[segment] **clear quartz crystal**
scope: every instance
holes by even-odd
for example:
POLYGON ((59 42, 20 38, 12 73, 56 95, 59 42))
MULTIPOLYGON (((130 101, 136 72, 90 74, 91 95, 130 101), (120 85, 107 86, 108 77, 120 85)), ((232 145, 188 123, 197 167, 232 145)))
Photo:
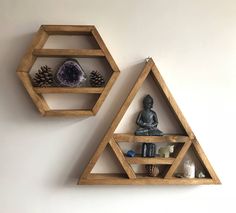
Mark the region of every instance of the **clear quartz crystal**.
POLYGON ((195 178, 195 166, 194 162, 190 161, 192 160, 188 160, 184 162, 184 177, 187 178, 195 178))

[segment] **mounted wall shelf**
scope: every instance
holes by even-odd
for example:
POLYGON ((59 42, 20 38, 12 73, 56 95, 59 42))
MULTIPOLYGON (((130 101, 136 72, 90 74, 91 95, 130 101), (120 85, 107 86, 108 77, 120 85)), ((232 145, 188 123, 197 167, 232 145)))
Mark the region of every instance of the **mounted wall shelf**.
POLYGON ((141 185, 152 184, 176 184, 180 185, 185 184, 191 185, 202 184, 220 184, 220 181, 203 151, 194 134, 167 87, 152 59, 149 59, 133 87, 127 98, 120 109, 93 156, 84 170, 79 180, 78 184, 105 184, 128 185, 132 185, 137 184, 141 185), (117 133, 116 131, 121 121, 134 99, 134 98, 146 79, 150 75, 159 89, 163 97, 167 103, 179 125, 180 125, 185 133, 183 134, 168 134, 161 136, 137 136, 132 133, 117 133), (159 145, 162 143, 173 144, 177 147, 171 157, 164 158, 157 155, 154 157, 143 157, 137 154, 133 157, 128 157, 122 149, 121 143, 127 143, 130 145, 140 145, 140 143, 155 143, 159 145), (204 178, 197 177, 195 178, 178 178, 176 174, 179 166, 186 156, 192 150, 200 163, 206 175, 204 178), (92 171, 99 158, 108 146, 114 151, 112 153, 117 159, 125 173, 98 173, 92 171), (132 166, 133 164, 137 165, 158 165, 162 170, 158 177, 151 177, 144 173, 137 173, 132 166))
POLYGON ((47 116, 92 116, 96 114, 105 100, 120 72, 118 67, 113 59, 95 26, 73 25, 41 25, 25 55, 22 59, 17 70, 18 75, 34 103, 42 115, 47 116), (78 87, 74 88, 62 87, 49 87, 43 88, 33 87, 29 73, 37 58, 70 58, 68 57, 81 58, 99 58, 105 59, 112 72, 107 78, 106 83, 104 87, 78 87), (88 109, 51 109, 43 95, 44 94, 52 94, 70 93, 73 94, 97 94, 98 96, 94 105, 88 109), (68 36, 68 40, 72 36, 85 36, 91 38, 95 41, 97 48, 91 49, 86 49, 82 48, 78 49, 66 49, 44 48, 46 42, 50 36, 56 36, 68 36))

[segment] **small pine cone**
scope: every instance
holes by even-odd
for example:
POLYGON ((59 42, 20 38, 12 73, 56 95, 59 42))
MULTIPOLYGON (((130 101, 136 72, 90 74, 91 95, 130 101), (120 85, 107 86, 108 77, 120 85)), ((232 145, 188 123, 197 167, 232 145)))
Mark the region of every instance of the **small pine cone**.
POLYGON ((97 71, 92 71, 90 74, 89 78, 90 84, 92 87, 100 87, 104 86, 105 82, 105 81, 102 75, 97 71))
POLYGON ((147 175, 151 177, 157 177, 159 173, 159 169, 157 165, 145 165, 145 168, 147 172, 147 175))
POLYGON ((53 74, 51 68, 46 65, 45 66, 41 66, 41 67, 38 71, 34 76, 33 81, 34 86, 39 87, 52 87, 54 85, 53 78, 53 74))

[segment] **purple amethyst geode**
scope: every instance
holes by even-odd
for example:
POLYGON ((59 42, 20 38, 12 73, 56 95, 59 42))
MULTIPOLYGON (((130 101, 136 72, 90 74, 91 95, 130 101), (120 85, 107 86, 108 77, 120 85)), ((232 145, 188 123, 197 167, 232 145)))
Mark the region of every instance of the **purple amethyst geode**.
POLYGON ((85 82, 87 78, 86 74, 76 59, 67 59, 59 68, 55 74, 55 81, 57 82, 58 86, 67 87, 76 87, 80 86, 85 82))

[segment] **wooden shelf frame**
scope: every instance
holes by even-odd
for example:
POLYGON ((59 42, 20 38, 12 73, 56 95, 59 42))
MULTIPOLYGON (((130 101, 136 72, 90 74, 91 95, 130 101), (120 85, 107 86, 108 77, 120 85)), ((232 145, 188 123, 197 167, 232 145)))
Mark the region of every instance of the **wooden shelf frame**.
POLYGON ((201 184, 220 184, 220 181, 207 158, 196 138, 187 121, 184 117, 173 97, 171 94, 153 60, 150 58, 146 63, 141 73, 129 94, 113 121, 111 125, 88 164, 84 170, 77 184, 105 184, 128 185, 139 184, 137 185, 156 184, 198 185, 201 184), (177 120, 182 127, 186 134, 187 135, 175 135, 153 136, 136 136, 133 134, 129 134, 115 133, 116 129, 141 86, 149 74, 150 74, 156 84, 159 88, 163 96, 166 100, 174 114, 177 120), (120 142, 137 143, 147 142, 145 143, 161 143, 165 142, 174 143, 183 143, 175 158, 166 158, 164 159, 159 157, 151 158, 142 158, 138 156, 133 158, 124 156, 124 155, 118 143, 120 142), (196 154, 204 167, 209 174, 210 178, 195 178, 191 179, 181 178, 175 178, 174 174, 187 152, 191 146, 193 146, 196 154), (120 163, 126 174, 95 174, 91 173, 94 166, 105 149, 109 145, 120 163), (135 173, 131 165, 132 164, 157 164, 168 165, 167 171, 163 178, 157 177, 148 177, 135 173))
POLYGON ((64 93, 87 94, 100 94, 104 91, 104 87, 80 87, 76 88, 64 87, 34 87, 34 91, 38 94, 43 94, 60 93, 64 93))
POLYGON ((101 107, 112 87, 119 75, 120 71, 117 65, 106 46, 95 26, 91 25, 41 25, 38 31, 35 35, 31 44, 26 53, 22 59, 17 69, 17 73, 24 86, 40 113, 44 116, 91 116, 95 115, 101 107), (37 58, 38 57, 56 57, 54 58, 63 57, 63 58, 74 57, 84 58, 96 57, 100 58, 101 57, 105 58, 111 68, 112 73, 105 86, 101 88, 63 88, 55 88, 51 87, 47 88, 39 88, 33 87, 29 73, 31 69, 37 58), (50 109, 47 103, 42 94, 46 93, 70 93, 95 94, 99 94, 96 103, 89 109, 72 109, 60 110, 50 109), (98 49, 47 49, 43 47, 50 35, 83 35, 92 36, 95 40, 98 46, 98 49))
POLYGON ((134 156, 136 157, 125 157, 126 161, 130 164, 159 164, 169 165, 173 164, 173 163, 175 159, 176 158, 168 157, 170 158, 157 157, 159 156, 155 157, 146 157, 136 156, 138 157, 134 156))
POLYGON ((203 185, 216 184, 214 180, 210 178, 195 178, 191 179, 183 178, 170 178, 168 179, 156 177, 148 177, 143 175, 139 175, 134 179, 129 179, 126 174, 113 174, 95 173, 91 173, 88 177, 87 179, 81 179, 80 182, 81 185, 203 185))
POLYGON ((187 136, 177 135, 173 135, 155 136, 136 136, 133 134, 129 133, 123 134, 115 133, 113 136, 114 140, 118 142, 127 142, 132 143, 136 142, 143 143, 143 142, 150 143, 169 142, 174 143, 182 143, 187 142, 191 139, 187 136))

